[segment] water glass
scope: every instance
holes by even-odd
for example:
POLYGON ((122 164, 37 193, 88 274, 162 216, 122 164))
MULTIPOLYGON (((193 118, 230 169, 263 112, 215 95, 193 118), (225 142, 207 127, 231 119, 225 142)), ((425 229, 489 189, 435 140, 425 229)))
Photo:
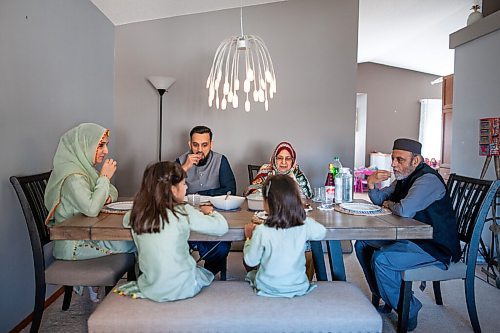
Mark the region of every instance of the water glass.
POLYGON ((321 204, 320 208, 323 209, 332 209, 333 205, 333 198, 331 194, 327 192, 325 187, 321 187, 320 190, 320 198, 321 204))
POLYGON ((321 202, 320 188, 314 188, 313 191, 313 199, 311 199, 315 202, 321 202))
POLYGON ((199 207, 200 203, 200 195, 198 194, 188 194, 187 197, 188 203, 195 207, 199 207))

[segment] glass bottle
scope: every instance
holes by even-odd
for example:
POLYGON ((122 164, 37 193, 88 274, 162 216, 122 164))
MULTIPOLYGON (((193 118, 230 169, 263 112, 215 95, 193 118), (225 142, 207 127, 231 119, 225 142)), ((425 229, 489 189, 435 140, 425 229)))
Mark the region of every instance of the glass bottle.
POLYGON ((333 203, 335 192, 335 188, 334 169, 334 165, 333 163, 329 163, 327 177, 326 176, 325 187, 325 193, 327 200, 331 203, 333 203))
POLYGON ((335 156, 333 160, 333 176, 335 177, 336 174, 340 172, 341 172, 342 166, 341 162, 340 161, 339 157, 335 156))

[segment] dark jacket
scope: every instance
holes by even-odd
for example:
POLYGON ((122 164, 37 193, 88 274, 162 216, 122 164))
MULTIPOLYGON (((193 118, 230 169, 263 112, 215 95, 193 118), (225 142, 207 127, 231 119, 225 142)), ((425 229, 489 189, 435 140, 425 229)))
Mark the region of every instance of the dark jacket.
MULTIPOLYGON (((455 216, 448 193, 442 198, 434 202, 423 210, 416 212, 414 219, 433 226, 433 240, 411 240, 425 251, 447 266, 450 262, 450 258, 454 262, 458 261, 461 256, 461 251, 458 233, 458 228, 455 216)), ((421 163, 414 172, 404 179, 397 181, 396 188, 390 198, 391 201, 398 202, 406 196, 416 179, 428 173, 432 173, 446 186, 441 176, 433 169, 424 163, 421 163)))

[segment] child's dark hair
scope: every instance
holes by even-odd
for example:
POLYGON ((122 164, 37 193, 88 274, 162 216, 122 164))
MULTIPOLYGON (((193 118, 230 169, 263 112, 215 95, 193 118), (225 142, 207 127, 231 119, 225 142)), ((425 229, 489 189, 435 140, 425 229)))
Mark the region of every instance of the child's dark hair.
POLYGON ((171 211, 177 217, 174 207, 178 205, 174 200, 171 187, 179 183, 186 178, 186 173, 179 164, 173 162, 165 161, 150 165, 145 169, 140 190, 136 195, 130 217, 130 225, 136 234, 149 233, 158 233, 164 226, 165 221, 169 223, 168 218, 167 209, 171 211))
POLYGON ((289 175, 279 174, 267 178, 263 185, 263 197, 267 201, 269 209, 268 215, 265 224, 271 227, 284 229, 293 227, 303 225, 306 215, 305 211, 303 207, 298 186, 296 182, 289 175))

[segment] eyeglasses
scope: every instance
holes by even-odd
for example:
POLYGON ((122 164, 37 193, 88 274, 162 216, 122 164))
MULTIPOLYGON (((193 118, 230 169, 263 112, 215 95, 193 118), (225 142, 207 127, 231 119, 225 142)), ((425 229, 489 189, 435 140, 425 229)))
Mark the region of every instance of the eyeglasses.
POLYGON ((293 160, 292 157, 287 157, 277 156, 276 159, 278 162, 283 162, 283 161, 287 162, 287 163, 292 161, 293 160))

